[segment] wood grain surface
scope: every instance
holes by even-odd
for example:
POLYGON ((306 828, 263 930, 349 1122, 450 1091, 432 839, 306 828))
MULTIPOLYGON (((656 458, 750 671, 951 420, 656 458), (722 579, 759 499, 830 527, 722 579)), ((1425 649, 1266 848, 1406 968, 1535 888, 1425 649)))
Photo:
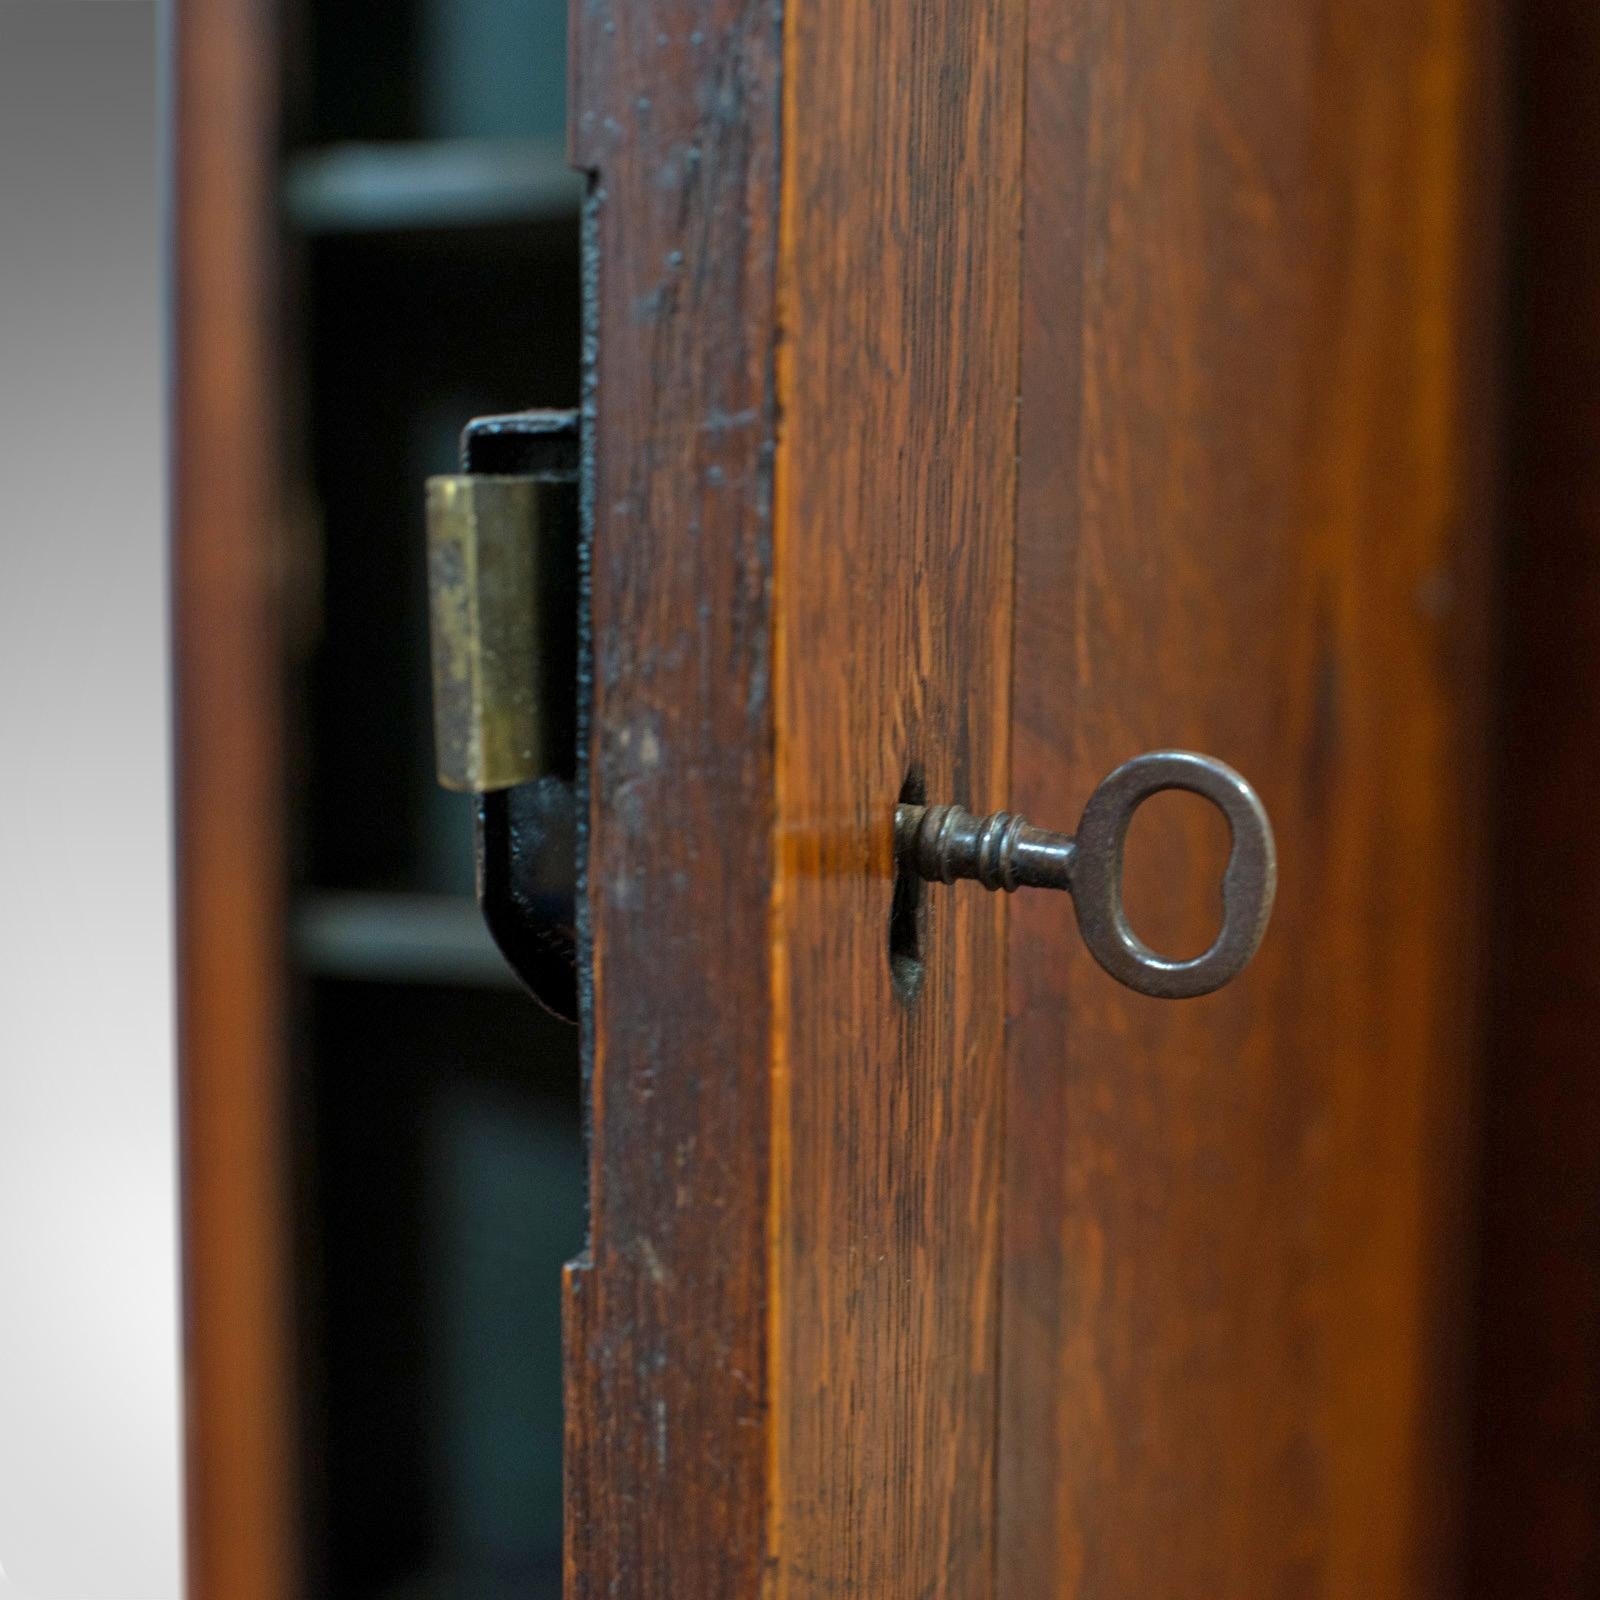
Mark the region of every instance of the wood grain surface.
POLYGON ((942 1, 913 13, 810 0, 774 7, 707 0, 664 7, 576 7, 573 149, 594 174, 592 637, 587 902, 592 955, 590 1250, 568 1275, 568 1593, 575 1596, 986 1593, 993 1576, 993 1447, 997 1338, 1003 909, 973 888, 929 906, 920 998, 897 995, 889 962, 892 810, 912 767, 951 796, 990 806, 1005 797, 1018 335, 1022 38, 1015 7, 942 1))
POLYGON ((284 1125, 284 864, 280 691, 283 655, 278 616, 282 561, 277 499, 277 395, 274 327, 276 54, 272 9, 249 0, 181 0, 174 21, 174 611, 176 682, 180 1080, 187 1401, 188 1594, 195 1600, 282 1600, 299 1592, 291 1406, 288 1150, 284 1125))
POLYGON ((1540 0, 1518 11, 1515 182, 1509 220, 1516 241, 1510 434, 1503 737, 1497 772, 1494 1010, 1484 1116, 1483 1252, 1478 1297, 1482 1342, 1477 1365, 1469 1595, 1480 1600, 1548 1600, 1600 1592, 1600 936, 1600 861, 1594 817, 1595 750, 1600 749, 1600 253, 1600 213, 1592 203, 1594 151, 1600 146, 1600 11, 1580 0, 1540 0))
MULTIPOLYGON (((1251 777, 1275 819, 1282 863, 1277 915, 1254 967, 1218 996, 1174 1006, 1118 990, 1084 958, 1061 906, 1019 895, 1011 914, 998 1591, 1019 1596, 1403 1597, 1452 1594, 1459 1575, 1465 1208, 1483 917, 1488 581, 1494 490, 1492 369, 1498 109, 1488 0, 1441 0, 1419 7, 1262 0, 1168 4, 1063 0, 1030 7, 1013 802, 1029 816, 1070 818, 1106 769, 1144 748, 1173 744, 1212 751, 1251 777)), ((1214 918, 1216 837, 1176 805, 1130 847, 1128 901, 1152 943, 1196 946, 1214 918)))
POLYGON ((986 1596, 993 1586, 1005 902, 969 884, 927 890, 920 991, 909 1002, 896 996, 888 957, 894 805, 913 772, 930 796, 992 810, 1007 801, 1019 335, 1023 13, 1005 0, 928 0, 916 7, 793 0, 786 5, 778 479, 775 546, 777 814, 774 950, 776 992, 770 1281, 774 1595, 986 1596))
POLYGON ((767 1228, 772 976, 768 929, 773 831, 771 529, 780 35, 776 10, 747 0, 679 0, 652 7, 602 2, 573 5, 571 135, 575 163, 592 171, 584 413, 592 526, 587 780, 589 829, 579 931, 592 950, 592 991, 586 998, 592 1186, 589 1249, 566 1277, 567 1591, 570 1598, 754 1596, 763 1580, 767 1458, 767 1228))

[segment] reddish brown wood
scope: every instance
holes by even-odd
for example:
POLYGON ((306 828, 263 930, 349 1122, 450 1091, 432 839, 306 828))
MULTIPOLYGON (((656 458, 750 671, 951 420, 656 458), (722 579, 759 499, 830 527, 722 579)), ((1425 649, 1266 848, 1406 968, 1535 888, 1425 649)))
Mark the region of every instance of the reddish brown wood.
POLYGON ((769 1349, 773 1437, 772 1593, 785 1596, 991 1594, 993 1581, 1005 903, 970 884, 928 890, 921 991, 908 1003, 895 995, 888 958, 893 808, 912 771, 931 795, 990 809, 1007 800, 1020 262, 1023 14, 1006 0, 926 0, 916 7, 791 0, 786 4, 779 454, 775 549, 777 816, 774 952, 776 986, 769 1349))
POLYGON ((289 1435, 288 1163, 283 1124, 283 857, 280 747, 275 366, 272 341, 275 75, 271 11, 253 0, 181 0, 174 20, 175 282, 174 522, 179 960, 188 1453, 188 1591, 194 1600, 280 1600, 295 1592, 292 1453, 289 1435))
POLYGON ((766 1480, 766 1246, 772 1009, 768 926, 773 823, 770 596, 779 32, 775 11, 734 0, 680 0, 659 6, 573 4, 572 144, 577 164, 598 171, 590 228, 597 256, 589 424, 599 445, 593 468, 592 641, 586 930, 593 950, 590 1018, 591 1230, 586 1259, 567 1273, 567 1593, 572 1597, 756 1595, 763 1571, 766 1480))
POLYGON ((1600 1048, 1596 1043, 1600 996, 1600 865, 1592 794, 1600 727, 1600 217, 1587 199, 1600 126, 1600 12, 1579 0, 1543 0, 1520 11, 1516 187, 1511 219, 1516 240, 1514 454, 1511 466, 1504 739, 1497 792, 1495 1013, 1485 1107, 1484 1251, 1479 1295, 1482 1347, 1478 1364, 1470 1595, 1491 1600, 1548 1600, 1600 1591, 1600 1048))
MULTIPOLYGON (((1174 743, 1216 752, 1255 781, 1276 822, 1283 870, 1276 919, 1254 968, 1216 997, 1170 1006, 1116 989, 1076 950, 1068 918, 1044 896, 1012 906, 998 1592, 1037 1597, 1445 1595, 1458 1575, 1464 1204, 1483 914, 1487 570, 1492 491, 1492 325, 1497 44, 1489 0, 1406 5, 1067 0, 1030 7, 1014 803, 1030 816, 1069 818, 1105 769, 1144 748, 1174 743)), ((1195 945, 1210 925, 1215 889, 1196 865, 1218 842, 1172 807, 1166 831, 1146 826, 1129 863, 1129 899, 1153 942, 1195 945)))
POLYGON ((568 1593, 578 1596, 987 1592, 992 1581, 1003 911, 975 889, 949 892, 928 914, 923 992, 909 1006, 892 991, 888 956, 892 809, 912 765, 943 792, 987 806, 1004 799, 1015 437, 1022 40, 1015 9, 996 0, 899 10, 806 0, 771 9, 708 1, 660 8, 576 7, 575 151, 598 175, 589 919, 593 943, 592 1226, 589 1257, 568 1275, 568 1593))

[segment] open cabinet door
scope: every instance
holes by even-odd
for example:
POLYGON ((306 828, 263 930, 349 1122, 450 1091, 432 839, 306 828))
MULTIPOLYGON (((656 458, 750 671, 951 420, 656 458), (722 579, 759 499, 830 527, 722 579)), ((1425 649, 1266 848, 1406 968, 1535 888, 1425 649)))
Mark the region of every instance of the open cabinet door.
MULTIPOLYGON (((1474 1092, 1490 857, 1501 127, 1496 0, 573 0, 567 102, 584 173, 578 989, 587 1098, 589 1241, 562 1283, 568 1600, 1002 1596, 1004 1600, 1418 1600, 1458 1592, 1466 1501, 1474 1092), (955 804, 1067 831, 1113 769, 1146 750, 1191 749, 1228 762, 1254 784, 1276 827, 1281 886, 1260 956, 1203 999, 1155 999, 1117 984, 1080 940, 1071 898, 922 880, 909 865, 896 807, 955 804)), ((341 1181, 307 1200, 288 1086, 321 1081, 296 953, 304 709, 291 703, 285 623, 297 559, 280 513, 303 420, 274 263, 303 184, 283 181, 278 115, 288 96, 272 4, 184 0, 175 9, 176 600, 192 1593, 197 1600, 475 1592, 499 1550, 469 1569, 412 1564, 439 1456, 418 1332, 417 1215, 391 1205, 396 1125, 421 1140, 438 1102, 395 1108, 401 1082, 456 1083, 486 1063, 509 1084, 561 1072, 571 1061, 504 994, 459 1031, 396 1002, 398 979, 343 1015, 318 1160, 341 1181), (360 1314, 315 1384, 317 1333, 302 1301, 333 1289, 360 1314), (335 1188, 360 1220, 330 1247, 335 1188), (426 1074, 391 1067, 426 1033, 426 1074)), ((323 219, 329 362, 369 399, 401 388, 425 324, 439 370, 383 425, 322 389, 314 430, 329 457, 359 458, 328 535, 336 595, 409 594, 393 507, 424 409, 432 431, 457 397, 569 405, 574 397, 524 391, 562 343, 569 251, 445 241, 412 212, 362 253, 323 219), (460 333, 509 279, 524 322, 460 333)), ((1123 893, 1134 926, 1157 949, 1192 956, 1215 930, 1226 850, 1216 812, 1158 797, 1132 826, 1123 893)), ((560 1210, 546 1180, 487 1187, 477 1259, 504 1322, 469 1329, 503 1366, 533 1365, 529 1256, 501 1250, 509 1215, 560 1210)), ((484 1447, 468 1487, 500 1510, 522 1495, 535 1429, 489 1390, 446 1445, 484 1447)), ((372 29, 354 12, 296 24, 327 111, 367 60, 372 29)), ((400 142, 385 123, 318 123, 324 145, 289 180, 400 142)), ((358 842, 401 780, 363 790, 342 818, 358 842)), ((345 628, 330 607, 341 660, 364 665, 389 634, 345 628)), ((1538 1429, 1504 1418, 1503 1463, 1538 1454, 1538 1429)), ((1531 866, 1517 915, 1536 929, 1548 901, 1531 866)), ((1524 1223, 1509 1214, 1490 1252, 1513 1268, 1524 1223)), ((1541 657, 1520 692, 1529 701, 1564 675, 1541 657)), ((1515 1360, 1516 1320, 1502 1309, 1491 1343, 1515 1360)), ((384 900, 390 932, 428 898, 384 900)), ((1546 794, 1566 837, 1593 832, 1546 794)))
MULTIPOLYGON (((585 929, 592 1236, 567 1280, 568 1595, 1412 1596, 1448 1592, 1457 1546, 1465 1192, 1480 931, 1488 608, 1496 43, 1486 0, 1398 8, 1301 0, 1163 5, 1092 0, 613 4, 574 7, 573 153, 590 174, 586 413, 590 562, 585 929), (1160 745, 1211 750, 1254 780, 1279 829, 1283 893, 1259 962, 1223 993, 1175 1004, 1122 990, 1085 955, 1064 896, 990 896, 971 883, 896 891, 895 804, 948 800, 1065 829, 1109 768, 1160 745)), ((1156 805, 1129 845, 1127 904, 1150 942, 1189 955, 1210 937, 1223 847, 1208 813, 1156 805)))

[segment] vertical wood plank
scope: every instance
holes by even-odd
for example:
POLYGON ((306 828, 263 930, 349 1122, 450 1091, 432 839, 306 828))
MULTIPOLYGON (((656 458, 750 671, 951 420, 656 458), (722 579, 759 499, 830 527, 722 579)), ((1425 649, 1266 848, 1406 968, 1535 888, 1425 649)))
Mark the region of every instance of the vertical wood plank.
POLYGON ((759 1593, 765 1556, 767 1231, 771 970, 768 934, 773 806, 770 615, 779 17, 767 0, 573 0, 572 146, 577 164, 592 171, 585 409, 592 528, 585 935, 593 954, 588 1013, 592 1225, 586 1258, 567 1273, 567 1594, 572 1597, 750 1596, 759 1593))
POLYGON ((778 783, 772 1257, 775 1594, 984 1596, 992 1591, 1005 904, 971 884, 928 891, 921 989, 909 1002, 896 995, 889 962, 893 807, 912 771, 932 796, 992 809, 1007 801, 1020 265, 1023 21, 1005 0, 931 0, 915 7, 789 0, 785 11, 785 130, 776 576, 778 783))
POLYGON ((896 995, 889 963, 892 810, 911 766, 943 793, 987 806, 1005 798, 1018 340, 1022 32, 1017 10, 996 0, 901 10, 795 0, 784 9, 719 0, 645 8, 585 0, 575 8, 574 152, 596 176, 591 218, 592 662, 587 900, 591 946, 591 1245, 568 1276, 568 1593, 574 1596, 989 1592, 993 1576, 993 1448, 997 1346, 1003 907, 971 888, 929 907, 920 998, 896 995))
MULTIPOLYGON (((1468 0, 1405 7, 1270 0, 1173 6, 1068 0, 1030 7, 1014 803, 1027 814, 1070 816, 1106 769, 1144 748, 1175 744, 1214 751, 1256 782, 1278 828, 1282 873, 1275 923, 1253 968, 1220 995, 1174 1007, 1117 990, 1083 956, 1059 907, 1021 896, 1011 913, 1000 1592, 1021 1595, 1412 1596, 1447 1593, 1458 1574, 1464 1207, 1481 933, 1488 527, 1493 502, 1490 360, 1497 110, 1491 6, 1468 0)), ((1194 946, 1212 924, 1217 839, 1174 810, 1131 850, 1128 899, 1151 942, 1194 946)))
POLYGON ((284 854, 281 779, 279 584, 283 567, 276 498, 278 405, 273 344, 276 84, 275 14, 257 0, 181 0, 174 12, 174 551, 173 558, 178 836, 178 971, 187 1405, 188 1593, 196 1600, 281 1600, 299 1591, 291 1414, 290 1287, 284 1068, 284 854))

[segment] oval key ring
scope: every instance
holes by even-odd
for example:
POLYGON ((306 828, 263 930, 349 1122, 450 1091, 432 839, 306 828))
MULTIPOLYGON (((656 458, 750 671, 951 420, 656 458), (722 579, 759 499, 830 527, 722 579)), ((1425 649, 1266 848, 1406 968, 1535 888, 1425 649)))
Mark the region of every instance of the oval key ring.
POLYGON ((1276 890, 1276 852, 1270 821, 1255 791, 1236 771, 1211 757, 1175 749, 1140 755, 1113 770, 1089 797, 1078 826, 1070 886, 1081 936, 1096 961, 1111 975, 1138 992, 1163 998, 1191 998, 1211 993, 1231 981, 1250 960, 1264 937, 1276 890), (1222 879, 1222 924, 1214 941, 1204 953, 1189 960, 1169 960, 1148 947, 1131 928, 1123 902, 1122 883, 1126 836, 1137 808, 1155 794, 1172 790, 1192 792, 1212 802, 1225 816, 1231 833, 1231 851, 1222 879))

